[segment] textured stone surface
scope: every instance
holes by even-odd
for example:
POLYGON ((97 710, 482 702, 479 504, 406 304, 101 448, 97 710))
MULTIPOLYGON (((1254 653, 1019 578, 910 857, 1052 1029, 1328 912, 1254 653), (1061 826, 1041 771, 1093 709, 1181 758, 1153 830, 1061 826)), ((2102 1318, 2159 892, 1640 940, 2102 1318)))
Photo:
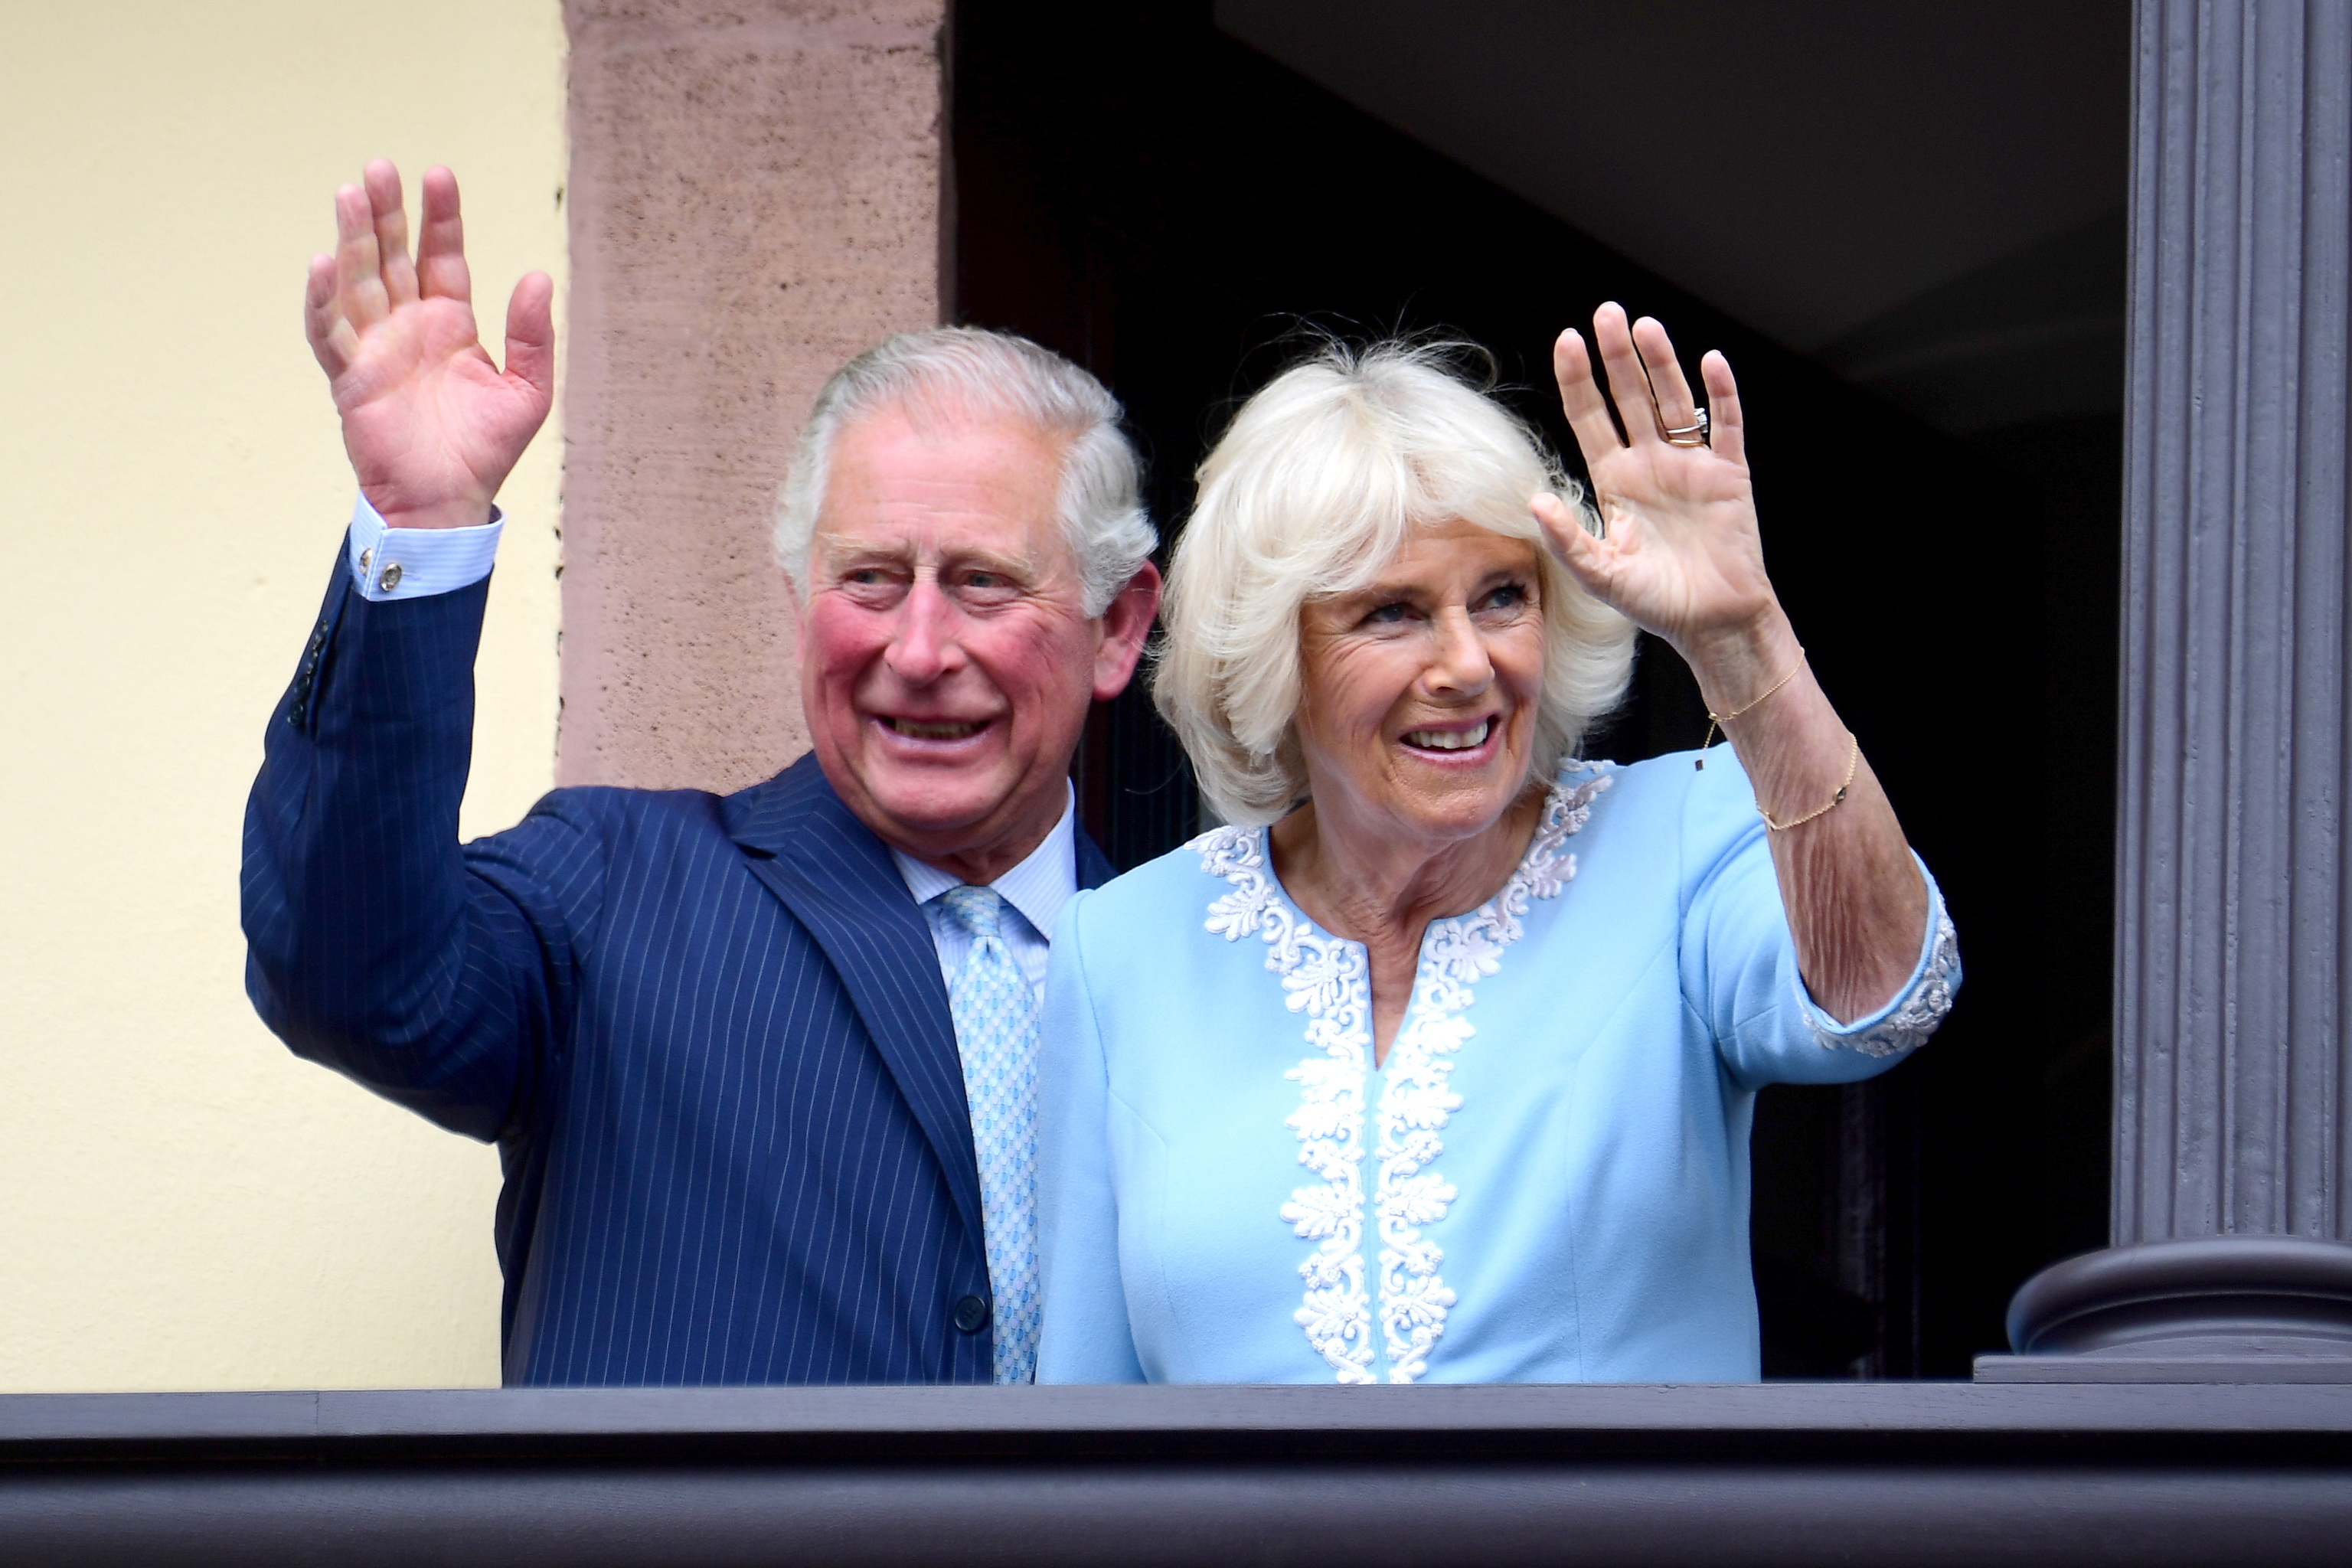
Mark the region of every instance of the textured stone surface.
POLYGON ((876 0, 855 5, 775 0, 730 6, 701 0, 566 0, 571 49, 571 350, 565 396, 562 715, 556 771, 560 782, 733 789, 768 775, 807 746, 797 689, 791 592, 768 543, 773 501, 798 426, 824 378, 845 358, 889 331, 929 324, 939 317, 942 0, 876 0))

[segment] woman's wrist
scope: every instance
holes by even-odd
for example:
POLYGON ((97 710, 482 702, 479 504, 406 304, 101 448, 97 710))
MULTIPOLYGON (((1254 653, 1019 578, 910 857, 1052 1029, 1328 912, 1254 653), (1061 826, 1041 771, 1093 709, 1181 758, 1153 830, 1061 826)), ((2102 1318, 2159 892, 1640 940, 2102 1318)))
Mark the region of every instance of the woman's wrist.
POLYGON ((1710 630, 1676 647, 1694 675, 1710 713, 1727 714, 1747 708, 1771 687, 1787 679, 1805 656, 1788 618, 1775 600, 1750 620, 1710 630))

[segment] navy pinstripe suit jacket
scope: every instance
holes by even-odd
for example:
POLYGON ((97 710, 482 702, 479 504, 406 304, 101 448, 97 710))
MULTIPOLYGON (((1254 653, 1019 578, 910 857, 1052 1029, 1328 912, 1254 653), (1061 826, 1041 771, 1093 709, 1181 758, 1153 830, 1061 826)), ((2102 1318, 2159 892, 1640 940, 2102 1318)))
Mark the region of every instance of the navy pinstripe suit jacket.
MULTIPOLYGON (((988 1294, 976 1162, 947 998, 931 936, 885 847, 847 811, 811 758, 737 795, 581 787, 552 792, 515 828, 460 847, 456 823, 470 756, 475 654, 488 584, 432 597, 373 604, 356 593, 341 558, 299 671, 273 717, 246 821, 243 889, 248 991, 264 1020, 296 1053, 332 1067, 447 1128, 499 1143, 506 1178, 495 1233, 504 1276, 504 1372, 510 1385, 989 1381, 991 1333, 954 1326, 961 1299, 988 1294)), ((1113 871, 1081 833, 1080 883, 1098 886, 1113 871)))

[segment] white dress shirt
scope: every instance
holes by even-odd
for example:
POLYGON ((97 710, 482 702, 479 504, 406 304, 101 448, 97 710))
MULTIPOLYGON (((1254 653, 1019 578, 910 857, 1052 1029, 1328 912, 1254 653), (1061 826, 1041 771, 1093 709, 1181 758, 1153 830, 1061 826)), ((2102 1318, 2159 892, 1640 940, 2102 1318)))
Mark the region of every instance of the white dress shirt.
POLYGON ((349 531, 348 557, 355 584, 363 597, 373 602, 424 597, 466 587, 490 574, 503 524, 503 515, 494 507, 488 523, 452 529, 391 529, 362 493, 357 498, 349 531))
MULTIPOLYGON (((504 518, 494 507, 489 523, 446 530, 391 529, 362 493, 355 502, 349 532, 348 557, 355 584, 362 596, 374 602, 424 597, 463 588, 486 577, 492 568, 504 518)), ((992 883, 1009 907, 1001 929, 1009 951, 1042 1002, 1051 932, 1063 904, 1076 892, 1075 792, 1067 792, 1063 816, 1043 842, 1025 859, 992 883)), ((945 981, 951 986, 971 948, 971 938, 938 900, 961 880, 892 849, 893 858, 930 928, 945 981)))

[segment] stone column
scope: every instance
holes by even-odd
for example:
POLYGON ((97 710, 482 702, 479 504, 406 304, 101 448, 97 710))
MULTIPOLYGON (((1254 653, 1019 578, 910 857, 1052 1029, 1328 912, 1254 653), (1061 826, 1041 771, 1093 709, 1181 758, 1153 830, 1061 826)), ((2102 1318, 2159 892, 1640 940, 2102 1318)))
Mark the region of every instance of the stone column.
POLYGON ((572 276, 567 353, 559 783, 733 788, 764 778, 805 748, 794 656, 793 599, 770 547, 772 505, 799 426, 825 375, 889 331, 929 325, 940 319, 944 0, 564 0, 570 49, 572 276))
MULTIPOLYGON (((2011 1304, 2010 1332, 2019 1352, 2074 1352, 2158 1376, 2201 1357, 2236 1376, 2352 1376, 2352 679, 2347 679, 2347 266, 2352 266, 2352 7, 2333 0, 2140 0, 2137 29, 2116 982, 2116 1100, 2111 1248, 2045 1270, 2011 1304)), ((1979 1373, 2058 1375, 2057 1367, 2023 1356, 1979 1373)))

